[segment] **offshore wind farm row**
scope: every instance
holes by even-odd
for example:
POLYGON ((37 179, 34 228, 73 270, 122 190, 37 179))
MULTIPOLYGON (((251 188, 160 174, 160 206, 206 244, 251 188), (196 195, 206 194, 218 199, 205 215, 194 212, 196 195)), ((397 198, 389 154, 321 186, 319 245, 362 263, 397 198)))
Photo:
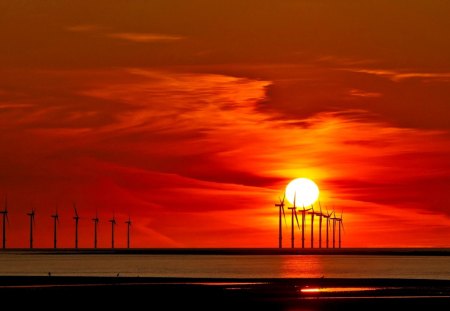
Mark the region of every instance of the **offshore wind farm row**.
MULTIPOLYGON (((5 196, 4 207, 0 212, 2 216, 2 248, 7 249, 6 240, 6 225, 9 224, 8 212, 8 201, 7 196, 5 196)), ((35 219, 36 211, 33 207, 30 212, 26 213, 29 218, 29 248, 33 250, 35 219)), ((58 236, 59 214, 57 208, 54 213, 49 216, 53 219, 53 248, 58 249, 58 236)), ((80 218, 75 202, 73 208, 74 213, 73 218, 75 226, 74 239, 74 248, 78 250, 79 234, 79 222, 80 218)), ((97 212, 91 220, 93 223, 93 247, 95 250, 98 246, 98 228, 99 218, 97 212)), ((114 212, 112 218, 107 221, 111 224, 111 248, 115 249, 115 227, 117 223, 114 212)), ((127 248, 130 248, 130 229, 132 224, 130 216, 125 222, 127 226, 127 248)))
POLYGON ((283 234, 282 217, 287 228, 285 209, 285 199, 293 205, 286 208, 291 211, 291 248, 295 249, 295 230, 294 221, 301 232, 301 248, 305 249, 305 227, 307 215, 310 215, 310 248, 314 248, 314 223, 315 217, 318 217, 319 223, 319 231, 318 248, 322 250, 322 227, 323 219, 326 219, 326 233, 325 248, 341 248, 342 244, 342 236, 341 229, 344 230, 343 219, 343 210, 338 218, 335 211, 323 211, 319 198, 319 188, 313 181, 307 178, 298 178, 291 181, 287 186, 283 195, 283 199, 279 198, 279 202, 274 205, 278 207, 279 227, 279 243, 278 247, 283 249, 283 234), (314 209, 314 202, 318 202, 319 207, 318 211, 314 209), (301 213, 301 228, 299 222, 297 213, 301 213), (332 245, 330 242, 330 226, 332 231, 332 245), (336 247, 336 232, 338 235, 336 247), (301 206, 300 208, 297 204, 301 206), (338 227, 336 231, 336 226, 338 227))
MULTIPOLYGON (((296 226, 301 233, 301 250, 306 248, 305 232, 307 234, 307 216, 310 215, 310 228, 309 232, 311 249, 318 248, 333 249, 342 247, 342 231, 344 230, 343 219, 343 210, 338 218, 335 211, 323 211, 319 198, 319 191, 317 185, 309 179, 302 178, 298 178, 289 183, 283 195, 275 205, 278 209, 278 248, 283 249, 283 218, 286 230, 287 226, 285 207, 291 212, 291 249, 300 249, 295 244, 296 226), (315 247, 314 238, 315 229, 318 229, 318 246, 315 247), (325 241, 322 239, 323 227, 325 227, 325 241), (315 228, 315 219, 318 220, 318 228, 315 228), (315 210, 314 203, 317 202, 319 208, 315 210), (301 213, 301 226, 299 220, 298 213, 301 213), (293 205, 288 207, 286 199, 293 205), (301 204, 301 209, 296 205, 301 204), (325 220, 325 226, 322 225, 325 220)), ((2 215, 2 248, 6 249, 6 226, 9 222, 8 215, 8 199, 5 195, 4 207, 0 212, 2 215)), ((37 211, 33 208, 25 215, 29 217, 29 249, 34 249, 35 216, 37 211)), ((54 212, 49 215, 52 219, 53 231, 53 248, 58 249, 58 230, 60 217, 57 207, 54 212)), ((75 203, 73 203, 74 239, 74 249, 79 249, 79 223, 80 217, 75 203)), ((98 229, 99 219, 97 211, 91 220, 93 223, 93 248, 97 250, 98 244, 98 229)), ((111 249, 115 249, 115 227, 117 223, 114 213, 108 221, 111 225, 111 249)), ((132 222, 130 217, 124 222, 127 225, 126 248, 130 249, 130 230, 132 222)))
MULTIPOLYGON (((325 218, 326 224, 326 231, 325 248, 341 248, 342 244, 342 240, 341 227, 344 231, 343 218, 343 210, 339 218, 334 211, 329 211, 323 212, 320 201, 318 201, 320 211, 314 210, 314 205, 312 202, 306 209, 304 205, 299 210, 296 204, 296 199, 294 193, 293 206, 287 207, 291 212, 291 248, 295 248, 295 231, 294 220, 301 233, 301 248, 305 249, 305 233, 306 215, 310 215, 310 247, 314 249, 314 225, 315 215, 319 220, 319 243, 318 248, 323 248, 322 239, 322 228, 323 218, 325 218), (299 222, 297 213, 301 213, 301 227, 299 222), (332 235, 332 244, 330 240, 330 228, 332 235), (338 242, 336 246, 336 232, 339 234, 337 238, 338 242), (336 225, 338 228, 336 231, 336 225)), ((287 226, 285 208, 286 205, 285 200, 285 196, 274 205, 279 208, 279 249, 283 248, 283 217, 286 228, 287 226)))

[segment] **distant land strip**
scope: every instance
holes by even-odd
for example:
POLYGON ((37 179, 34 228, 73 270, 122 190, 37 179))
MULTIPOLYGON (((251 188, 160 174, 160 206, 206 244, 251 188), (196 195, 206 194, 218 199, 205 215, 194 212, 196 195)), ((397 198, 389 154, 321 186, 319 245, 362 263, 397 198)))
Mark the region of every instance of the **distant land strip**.
POLYGON ((113 249, 103 248, 94 249, 90 248, 81 248, 77 249, 71 248, 62 248, 58 249, 48 248, 37 248, 33 249, 21 248, 12 248, 8 249, 0 249, 0 253, 52 254, 97 254, 119 254, 124 255, 128 254, 137 255, 362 255, 405 256, 450 256, 450 248, 351 248, 329 249, 317 249, 285 248, 281 249, 275 248, 129 248, 117 248, 113 249))

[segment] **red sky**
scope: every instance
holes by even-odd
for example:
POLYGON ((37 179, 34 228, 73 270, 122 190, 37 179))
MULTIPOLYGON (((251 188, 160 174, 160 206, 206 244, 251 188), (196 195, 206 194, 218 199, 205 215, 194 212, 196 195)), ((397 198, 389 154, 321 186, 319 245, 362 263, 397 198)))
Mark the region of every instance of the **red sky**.
POLYGON ((322 206, 344 212, 344 247, 450 247, 450 34, 450 4, 443 1, 299 1, 156 1, 0 1, 0 197, 9 196, 8 247, 28 247, 28 210, 36 208, 35 247, 52 247, 52 214, 57 206, 60 213, 59 247, 73 247, 74 233, 71 204, 76 201, 80 215, 80 247, 92 247, 94 211, 99 213, 99 247, 110 246, 110 219, 114 212, 118 221, 116 247, 125 247, 126 218, 132 216, 132 247, 277 247, 278 215, 274 204, 291 178, 304 177, 313 179, 321 190, 322 206))

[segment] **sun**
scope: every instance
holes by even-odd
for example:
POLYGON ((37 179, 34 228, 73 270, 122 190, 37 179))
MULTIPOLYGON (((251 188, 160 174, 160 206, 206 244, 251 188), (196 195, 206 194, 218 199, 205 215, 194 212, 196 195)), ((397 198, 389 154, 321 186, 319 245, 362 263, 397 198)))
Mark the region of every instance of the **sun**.
POLYGON ((319 195, 319 189, 317 185, 311 180, 307 178, 298 178, 291 181, 287 186, 285 192, 286 198, 290 203, 294 204, 294 197, 295 199, 295 206, 307 206, 313 204, 318 199, 319 195))

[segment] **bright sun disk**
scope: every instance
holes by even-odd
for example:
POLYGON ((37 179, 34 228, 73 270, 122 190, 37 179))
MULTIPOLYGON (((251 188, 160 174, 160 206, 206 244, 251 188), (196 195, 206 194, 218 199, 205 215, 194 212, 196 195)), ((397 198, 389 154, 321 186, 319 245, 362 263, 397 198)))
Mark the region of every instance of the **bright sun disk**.
POLYGON ((311 180, 307 178, 298 178, 291 181, 287 186, 285 192, 287 200, 292 204, 294 204, 294 197, 295 199, 295 205, 300 207, 303 206, 308 206, 314 203, 318 199, 319 195, 319 189, 317 185, 311 180))

